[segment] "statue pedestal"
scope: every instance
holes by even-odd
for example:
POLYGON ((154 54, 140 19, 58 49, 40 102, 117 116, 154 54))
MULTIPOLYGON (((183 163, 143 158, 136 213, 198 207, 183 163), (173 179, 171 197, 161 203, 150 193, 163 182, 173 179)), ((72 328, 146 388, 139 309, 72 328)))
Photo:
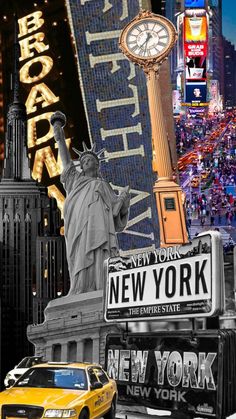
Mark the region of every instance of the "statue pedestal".
POLYGON ((27 334, 29 341, 33 343, 35 347, 35 355, 43 355, 46 360, 51 361, 75 361, 80 362, 84 361, 93 362, 104 364, 104 357, 106 334, 120 331, 119 325, 114 325, 106 323, 103 319, 103 290, 62 297, 51 301, 45 309, 45 320, 42 324, 34 325, 29 325, 27 329, 27 334))

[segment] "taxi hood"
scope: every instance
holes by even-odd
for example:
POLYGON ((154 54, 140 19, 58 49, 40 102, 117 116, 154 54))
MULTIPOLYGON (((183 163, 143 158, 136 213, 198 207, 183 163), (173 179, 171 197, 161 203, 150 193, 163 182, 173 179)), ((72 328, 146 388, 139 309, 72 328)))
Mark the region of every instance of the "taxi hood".
POLYGON ((55 388, 25 388, 13 387, 0 393, 0 406, 3 404, 16 404, 33 405, 43 407, 47 409, 65 409, 74 408, 79 401, 86 395, 88 391, 80 390, 76 390, 55 388))

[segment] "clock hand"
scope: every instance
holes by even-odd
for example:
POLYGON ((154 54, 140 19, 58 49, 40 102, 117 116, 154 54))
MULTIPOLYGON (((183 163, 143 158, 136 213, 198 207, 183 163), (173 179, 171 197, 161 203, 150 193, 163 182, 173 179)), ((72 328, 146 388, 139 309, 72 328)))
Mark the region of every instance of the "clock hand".
POLYGON ((149 41, 152 37, 152 36, 149 32, 146 40, 146 43, 145 47, 144 54, 146 54, 147 48, 148 43, 149 41))
POLYGON ((143 45, 147 42, 148 33, 147 36, 145 40, 140 46, 140 48, 144 46, 143 45))

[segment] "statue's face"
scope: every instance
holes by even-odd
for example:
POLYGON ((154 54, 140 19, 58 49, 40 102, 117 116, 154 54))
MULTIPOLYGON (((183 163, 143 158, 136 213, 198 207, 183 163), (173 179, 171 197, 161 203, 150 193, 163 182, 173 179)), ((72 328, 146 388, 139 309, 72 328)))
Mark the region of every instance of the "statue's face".
POLYGON ((91 175, 93 171, 96 173, 98 168, 98 163, 96 159, 93 155, 87 154, 89 155, 84 156, 82 160, 81 161, 81 167, 85 174, 88 173, 91 175))

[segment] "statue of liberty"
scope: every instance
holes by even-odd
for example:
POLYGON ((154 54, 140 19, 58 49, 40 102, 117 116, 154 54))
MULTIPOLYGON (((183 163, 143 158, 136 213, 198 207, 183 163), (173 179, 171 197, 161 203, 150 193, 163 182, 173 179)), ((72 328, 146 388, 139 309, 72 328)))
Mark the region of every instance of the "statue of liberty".
POLYGON ((66 119, 64 114, 58 111, 51 116, 51 124, 53 125, 55 141, 57 141, 63 166, 63 171, 61 175, 61 180, 66 192, 66 198, 64 206, 64 222, 68 264, 70 276, 70 288, 69 295, 78 294, 103 289, 104 283, 103 270, 104 272, 103 264, 104 260, 112 256, 117 256, 119 252, 116 232, 122 232, 126 225, 128 220, 130 197, 128 187, 124 188, 123 192, 119 195, 114 192, 109 183, 102 179, 99 169, 102 154, 105 150, 95 151, 95 145, 89 150, 83 142, 84 151, 73 150, 78 154, 81 171, 76 170, 76 165, 71 158, 66 145, 63 127, 66 123, 66 119))

